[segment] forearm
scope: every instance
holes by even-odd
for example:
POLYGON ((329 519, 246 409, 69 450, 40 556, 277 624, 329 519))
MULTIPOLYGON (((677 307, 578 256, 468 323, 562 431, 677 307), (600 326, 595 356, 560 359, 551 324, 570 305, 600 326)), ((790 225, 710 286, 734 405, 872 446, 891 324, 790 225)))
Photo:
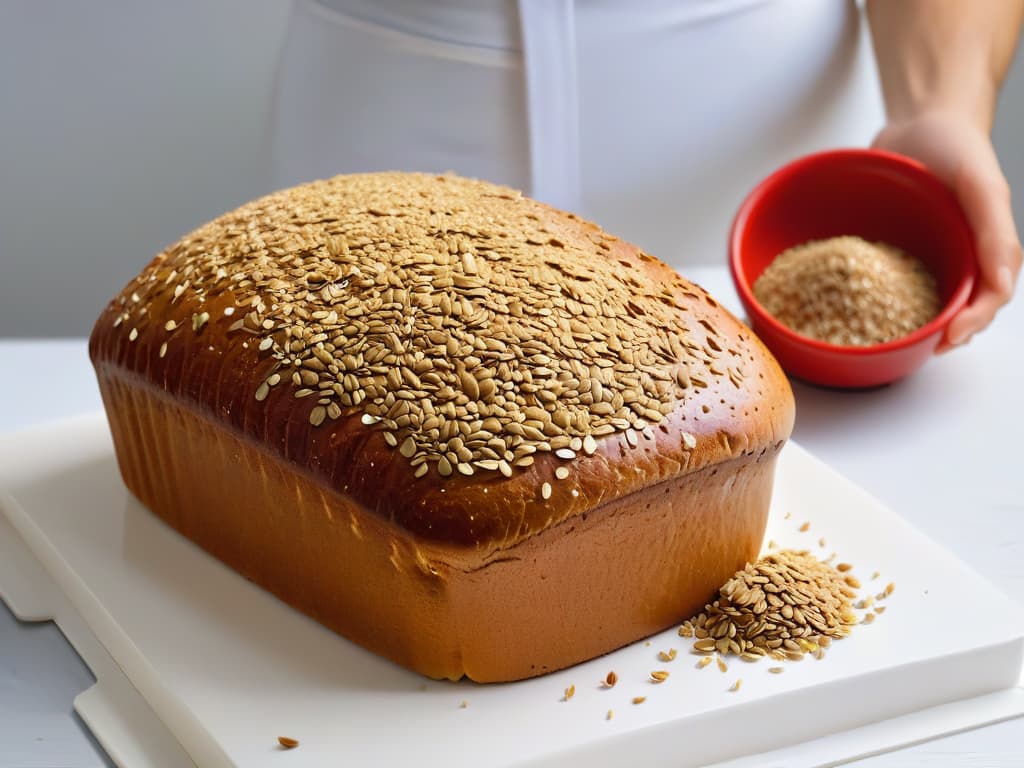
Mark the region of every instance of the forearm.
POLYGON ((998 91, 1012 60, 1024 12, 1024 0, 868 0, 867 11, 889 122, 895 122, 931 111, 953 112, 973 122, 987 133, 991 129, 998 91))

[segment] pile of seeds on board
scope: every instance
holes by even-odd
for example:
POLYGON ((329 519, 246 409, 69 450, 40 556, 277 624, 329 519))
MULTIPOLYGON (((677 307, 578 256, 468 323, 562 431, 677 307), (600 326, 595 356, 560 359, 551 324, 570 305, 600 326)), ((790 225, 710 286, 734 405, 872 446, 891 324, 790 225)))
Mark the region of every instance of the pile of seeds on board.
POLYGON ((755 297, 768 313, 797 333, 837 345, 862 346, 891 341, 907 335, 933 319, 939 310, 939 299, 934 278, 919 261, 894 246, 883 243, 870 243, 858 237, 847 236, 809 242, 780 253, 755 282, 753 288, 755 297))
MULTIPOLYGON (((854 624, 870 624, 887 609, 882 603, 896 591, 892 581, 875 594, 853 602, 862 583, 852 574, 853 566, 845 562, 832 566, 835 553, 825 560, 819 560, 807 550, 779 550, 762 556, 759 560, 733 575, 703 612, 680 627, 678 633, 681 637, 694 638, 693 652, 701 657, 695 667, 703 670, 715 663, 720 673, 730 672, 726 658, 736 656, 749 663, 768 658, 784 661, 801 661, 807 654, 821 660, 833 640, 848 636, 854 624), (865 611, 859 618, 854 609, 865 611)), ((646 683, 657 685, 667 682, 671 674, 666 668, 649 671, 646 683)), ((613 669, 597 686, 599 690, 611 690, 621 680, 613 669)), ((657 661, 667 664, 677 660, 677 648, 657 651, 657 661)), ((735 677, 726 690, 737 694, 743 685, 743 678, 735 677)), ((573 698, 577 688, 572 684, 560 700, 566 702, 573 698)), ((638 695, 629 699, 633 705, 644 704, 648 696, 638 695)), ((769 666, 767 672, 776 676, 784 671, 784 666, 769 666)), ((605 719, 612 720, 614 710, 608 709, 605 719)), ((870 578, 875 582, 881 574, 876 570, 870 578)), ((803 533, 810 525, 806 522, 798 529, 803 533)), ((769 551, 775 548, 774 542, 768 542, 769 551)))
POLYGON ((851 627, 859 621, 852 604, 860 584, 857 579, 819 560, 807 551, 783 550, 765 555, 735 574, 720 590, 719 594, 698 616, 684 624, 679 631, 680 636, 696 638, 692 649, 699 653, 735 654, 749 662, 768 656, 777 659, 798 660, 808 653, 821 654, 831 641, 848 635, 851 627))
MULTIPOLYGON (((356 413, 423 476, 432 468, 442 476, 489 471, 511 476, 514 467, 529 467, 537 452, 551 452, 564 461, 596 452, 598 438, 619 432, 632 447, 694 391, 721 381, 740 388, 749 351, 746 340, 727 342, 708 318, 716 303, 700 288, 646 269, 647 255, 632 260, 615 253, 615 238, 553 213, 503 187, 463 179, 412 174, 371 174, 333 178, 259 199, 203 227, 166 251, 124 292, 115 322, 133 342, 144 333, 162 358, 181 336, 224 323, 240 345, 256 346, 267 364, 266 377, 251 393, 257 401, 283 396, 298 398, 313 427, 356 413), (145 310, 154 299, 169 300, 172 314, 185 298, 210 309, 154 322, 145 310)), ((682 432, 682 447, 693 450, 696 437, 682 432)))

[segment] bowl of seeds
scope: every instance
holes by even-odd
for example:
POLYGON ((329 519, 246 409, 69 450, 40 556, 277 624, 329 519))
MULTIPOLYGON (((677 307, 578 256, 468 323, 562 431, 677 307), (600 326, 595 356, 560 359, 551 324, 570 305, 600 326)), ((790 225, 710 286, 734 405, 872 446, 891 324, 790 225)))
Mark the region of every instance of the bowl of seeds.
POLYGON ((730 269, 750 325, 791 375, 818 385, 843 388, 866 388, 890 383, 913 373, 935 353, 952 318, 967 304, 976 281, 977 265, 972 231, 953 193, 920 163, 900 155, 874 150, 841 149, 804 156, 782 167, 759 184, 743 202, 734 220, 730 238, 730 269))

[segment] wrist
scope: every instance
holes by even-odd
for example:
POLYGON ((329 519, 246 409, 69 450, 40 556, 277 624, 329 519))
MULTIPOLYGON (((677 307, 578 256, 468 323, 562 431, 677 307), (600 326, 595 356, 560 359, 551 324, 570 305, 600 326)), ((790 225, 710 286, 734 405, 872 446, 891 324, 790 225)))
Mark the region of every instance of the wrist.
POLYGON ((930 125, 929 131, 942 126, 947 130, 951 127, 956 128, 958 136, 970 133, 989 139, 988 126, 982 122, 974 111, 955 104, 933 102, 926 102, 903 112, 887 114, 883 132, 915 126, 919 128, 930 125))
POLYGON ((941 88, 923 89, 899 99, 888 100, 886 105, 887 119, 890 124, 907 122, 929 118, 935 118, 969 125, 987 135, 991 132, 995 112, 996 90, 994 84, 980 77, 959 85, 941 88))

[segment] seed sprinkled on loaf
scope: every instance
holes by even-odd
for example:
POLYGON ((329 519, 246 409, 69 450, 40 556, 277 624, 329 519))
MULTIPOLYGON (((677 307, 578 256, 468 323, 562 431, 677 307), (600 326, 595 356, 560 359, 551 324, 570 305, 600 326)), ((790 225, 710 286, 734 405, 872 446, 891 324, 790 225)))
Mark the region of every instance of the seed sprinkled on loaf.
MULTIPOLYGON (((702 290, 681 280, 653 280, 638 261, 617 257, 616 239, 567 215, 563 220, 537 215, 548 210, 508 188, 458 178, 394 173, 340 177, 291 189, 257 200, 202 227, 162 254, 127 290, 134 300, 121 299, 115 323, 131 318, 130 338, 146 332, 173 346, 175 337, 144 318, 145 305, 167 293, 171 306, 229 296, 232 305, 215 319, 206 312, 166 320, 166 328, 191 327, 193 334, 237 311, 241 318, 230 323, 239 345, 252 344, 267 361, 267 374, 251 395, 259 401, 272 401, 275 389, 286 385, 314 428, 357 414, 422 475, 424 463, 446 477, 530 467, 535 453, 550 452, 567 461, 597 452, 597 439, 620 432, 630 449, 694 390, 706 387, 712 375, 742 386, 744 350, 727 347, 710 321, 695 322, 688 308, 712 302, 702 290)), ((685 449, 696 449, 695 437, 684 433, 685 449)))

